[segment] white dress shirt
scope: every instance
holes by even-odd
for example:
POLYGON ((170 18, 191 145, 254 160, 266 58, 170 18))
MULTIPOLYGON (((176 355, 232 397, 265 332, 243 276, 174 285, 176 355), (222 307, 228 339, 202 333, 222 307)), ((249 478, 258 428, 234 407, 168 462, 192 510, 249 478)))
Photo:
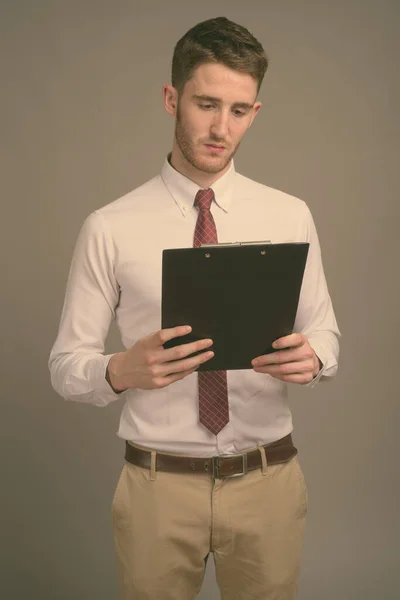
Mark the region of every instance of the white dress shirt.
MULTIPOLYGON (((149 390, 129 389, 120 394, 115 394, 105 379, 106 367, 111 355, 104 355, 104 345, 111 321, 115 317, 125 349, 143 337, 161 328, 161 283, 162 249, 192 246, 198 211, 193 205, 199 186, 175 170, 166 159, 160 175, 119 199, 89 215, 79 234, 72 261, 58 336, 52 349, 49 362, 53 387, 64 399, 104 406, 116 400, 124 401, 118 433, 121 438, 156 450, 195 456, 209 456, 235 453, 282 438, 292 431, 292 420, 287 401, 287 385, 265 374, 255 373, 252 369, 229 371, 227 375, 230 412, 230 421, 216 437, 198 422, 198 377, 195 373, 163 389, 149 390)), ((332 377, 337 371, 339 333, 325 279, 317 235, 309 209, 303 201, 253 181, 237 173, 232 162, 230 170, 211 186, 216 196, 211 209, 216 224, 219 242, 268 240, 274 243, 307 241, 310 245, 294 330, 305 334, 323 366, 313 385, 322 377, 332 377)))

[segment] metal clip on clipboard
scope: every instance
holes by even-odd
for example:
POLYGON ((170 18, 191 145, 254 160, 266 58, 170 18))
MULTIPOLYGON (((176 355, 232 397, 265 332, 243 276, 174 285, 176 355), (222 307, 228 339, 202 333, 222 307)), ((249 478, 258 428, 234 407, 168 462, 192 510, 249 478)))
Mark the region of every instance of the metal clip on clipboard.
MULTIPOLYGON (((224 247, 247 246, 252 245, 254 246, 267 244, 271 244, 270 239, 265 241, 260 241, 238 242, 231 242, 211 244, 201 244, 200 247, 203 248, 211 248, 209 249, 215 248, 224 247)), ((209 258, 211 257, 210 253, 206 253, 204 258, 209 258)), ((261 254, 265 255, 266 251, 262 249, 261 254)))
POLYGON ((269 244, 272 242, 269 240, 265 240, 263 241, 259 241, 237 242, 228 242, 224 243, 208 244, 201 244, 200 247, 206 247, 210 248, 215 247, 230 247, 235 246, 254 245, 258 245, 269 244))

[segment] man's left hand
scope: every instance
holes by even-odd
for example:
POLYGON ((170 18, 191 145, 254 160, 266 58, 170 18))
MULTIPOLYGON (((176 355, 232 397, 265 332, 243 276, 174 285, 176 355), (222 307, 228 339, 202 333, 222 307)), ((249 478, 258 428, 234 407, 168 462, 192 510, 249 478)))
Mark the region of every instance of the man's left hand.
POLYGON ((275 378, 285 382, 291 383, 306 384, 312 381, 321 368, 321 364, 316 354, 310 345, 306 336, 298 333, 296 333, 280 338, 273 343, 273 347, 278 351, 255 358, 252 363, 255 372, 268 374, 275 378))

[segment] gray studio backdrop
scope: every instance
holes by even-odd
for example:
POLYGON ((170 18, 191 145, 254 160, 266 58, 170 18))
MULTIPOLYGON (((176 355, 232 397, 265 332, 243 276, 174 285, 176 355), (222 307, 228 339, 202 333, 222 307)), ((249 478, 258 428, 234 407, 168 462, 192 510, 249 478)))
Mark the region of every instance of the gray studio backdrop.
MULTIPOLYGON (((399 162, 399 0, 295 0, 172 2, 69 0, 0 0, 1 85, 2 341, 1 373, 2 441, 0 594, 6 600, 117 600, 117 592, 109 505, 122 463, 124 444, 115 435, 121 406, 118 402, 104 409, 65 402, 51 390, 47 368, 48 355, 56 334, 72 250, 82 221, 91 211, 121 196, 157 173, 170 146, 172 122, 162 109, 161 86, 167 80, 174 43, 192 24, 222 14, 247 26, 263 43, 272 62, 260 97, 265 104, 236 159, 237 169, 252 178, 305 199, 312 210, 320 235, 327 278, 343 337, 340 373, 335 381, 312 390, 291 387, 296 439, 309 487, 310 507, 299 600, 396 600, 399 596, 399 482, 397 426, 399 422, 398 364, 398 245, 399 201, 395 195, 399 162)), ((219 599, 210 560, 200 600, 219 599)), ((118 335, 111 331, 108 350, 120 349, 118 335)))

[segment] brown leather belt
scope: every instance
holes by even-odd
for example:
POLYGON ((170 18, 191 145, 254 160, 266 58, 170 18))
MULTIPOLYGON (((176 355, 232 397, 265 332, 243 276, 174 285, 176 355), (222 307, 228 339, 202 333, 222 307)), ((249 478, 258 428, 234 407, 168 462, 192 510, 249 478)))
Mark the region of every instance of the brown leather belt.
MULTIPOLYGON (((262 467, 261 451, 257 449, 241 454, 237 454, 230 456, 220 456, 205 458, 181 456, 156 452, 156 471, 162 471, 178 473, 208 473, 218 479, 244 475, 249 471, 262 467)), ((272 443, 264 446, 268 466, 289 461, 298 451, 293 445, 291 433, 283 438, 272 443)), ((138 448, 126 442, 125 460, 135 465, 149 469, 151 465, 151 451, 138 448)))

